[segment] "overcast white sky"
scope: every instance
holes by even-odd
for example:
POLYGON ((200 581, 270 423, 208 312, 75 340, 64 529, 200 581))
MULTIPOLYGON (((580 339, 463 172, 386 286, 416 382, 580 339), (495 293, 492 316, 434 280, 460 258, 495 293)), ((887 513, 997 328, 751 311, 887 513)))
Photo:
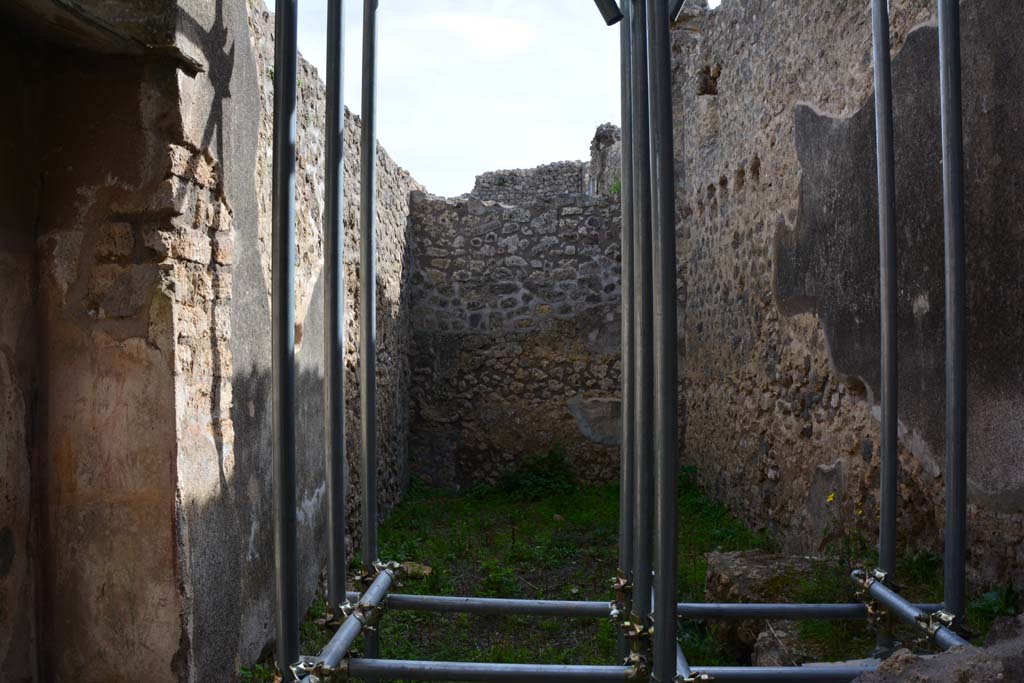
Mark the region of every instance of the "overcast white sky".
MULTIPOLYGON (((553 161, 589 157, 589 142, 598 124, 619 121, 618 60, 618 27, 606 27, 591 0, 381 0, 378 18, 378 139, 391 155, 433 193, 450 196, 470 191, 475 175, 488 170, 530 167, 553 161)), ((345 1, 345 103, 354 112, 359 112, 362 1, 345 1)), ((299 51, 325 75, 326 0, 299 0, 299 51)))

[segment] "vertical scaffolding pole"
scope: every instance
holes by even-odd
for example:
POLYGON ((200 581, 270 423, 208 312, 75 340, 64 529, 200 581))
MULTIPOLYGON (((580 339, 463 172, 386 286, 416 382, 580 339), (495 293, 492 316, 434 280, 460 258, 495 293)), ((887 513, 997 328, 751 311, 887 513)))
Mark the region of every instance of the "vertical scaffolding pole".
POLYGON ((635 490, 633 600, 632 620, 638 624, 648 624, 651 608, 651 590, 653 515, 653 330, 651 215, 650 137, 648 91, 646 0, 633 3, 632 24, 633 145, 634 262, 635 328, 635 368, 636 374, 634 399, 635 413, 635 490))
POLYGON ((966 543, 966 295, 962 132, 959 0, 938 0, 943 173, 946 316, 946 445, 945 478, 946 512, 944 570, 944 609, 959 622, 964 614, 966 543))
POLYGON ((339 606, 346 602, 346 509, 347 481, 345 448, 344 361, 345 347, 344 324, 345 299, 343 254, 344 248, 343 217, 344 133, 343 82, 343 41, 344 35, 343 0, 329 0, 328 10, 325 197, 324 226, 325 290, 325 341, 324 420, 326 490, 328 513, 328 604, 333 615, 339 615, 339 606))
POLYGON ((279 0, 276 13, 273 136, 272 196, 272 439, 274 536, 275 544, 276 648, 277 665, 284 681, 293 681, 293 676, 289 667, 299 660, 299 638, 295 443, 294 284, 295 258, 295 176, 297 45, 297 0, 279 0))
MULTIPOLYGON (((633 273, 634 233, 633 229, 632 106, 631 43, 631 0, 622 0, 621 10, 624 18, 620 27, 620 46, 621 72, 620 83, 622 146, 621 189, 621 263, 622 341, 621 362, 622 382, 619 517, 619 568, 623 577, 629 578, 633 565, 633 527, 635 474, 634 469, 634 345, 634 278, 633 273)), ((620 633, 618 653, 621 658, 626 656, 626 644, 620 633)))
POLYGON ((678 479, 677 309, 674 163, 671 70, 671 41, 667 3, 663 0, 648 0, 648 56, 651 100, 650 115, 652 194, 654 213, 652 234, 653 262, 654 396, 655 534, 654 655, 653 678, 661 683, 670 683, 677 674, 677 658, 683 670, 689 669, 676 640, 676 609, 678 550, 677 492, 678 479))
MULTIPOLYGON (((896 519, 898 496, 898 417, 897 396, 898 390, 897 357, 897 282, 893 121, 888 11, 887 0, 872 0, 872 22, 875 104, 875 115, 879 240, 880 341, 881 409, 879 553, 879 569, 889 575, 894 571, 896 556, 896 519)), ((878 633, 877 644, 880 652, 892 648, 891 629, 884 623, 878 633)))
MULTIPOLYGON (((376 261, 375 240, 376 218, 376 63, 377 14, 378 0, 364 0, 363 7, 361 114, 360 204, 361 248, 360 257, 360 345, 362 508, 362 562, 364 574, 370 575, 378 558, 377 518, 376 387, 376 261)), ((365 653, 367 657, 377 657, 379 650, 379 644, 376 632, 367 632, 365 638, 365 653)))

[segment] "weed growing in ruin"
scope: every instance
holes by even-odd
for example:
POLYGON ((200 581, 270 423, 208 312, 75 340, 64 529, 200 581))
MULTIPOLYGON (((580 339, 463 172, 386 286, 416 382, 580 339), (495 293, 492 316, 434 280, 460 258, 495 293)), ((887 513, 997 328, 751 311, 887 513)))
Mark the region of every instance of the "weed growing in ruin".
POLYGON ((554 496, 569 494, 577 485, 566 461, 564 452, 558 445, 546 453, 524 457, 515 469, 504 475, 493 489, 484 489, 480 492, 486 494, 495 492, 521 499, 535 501, 554 496))
MULTIPOLYGON (((968 605, 966 611, 966 621, 969 627, 979 634, 987 633, 995 619, 1002 617, 1015 616, 1021 612, 1020 595, 1012 586, 996 586, 991 590, 982 594, 968 605)), ((980 644, 983 639, 979 636, 976 641, 980 644)))
POLYGON ((257 663, 250 667, 241 666, 240 673, 240 679, 241 683, 272 683, 275 673, 273 667, 269 665, 257 663))

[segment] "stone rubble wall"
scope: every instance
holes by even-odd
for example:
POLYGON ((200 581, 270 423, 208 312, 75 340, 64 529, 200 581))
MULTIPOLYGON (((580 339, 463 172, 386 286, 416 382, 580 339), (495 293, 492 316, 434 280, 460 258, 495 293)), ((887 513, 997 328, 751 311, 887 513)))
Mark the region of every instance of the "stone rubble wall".
MULTIPOLYGON (((424 188, 377 143, 376 269, 377 273, 377 378, 378 394, 377 421, 381 506, 385 512, 398 500, 402 486, 408 428, 405 399, 409 385, 409 369, 405 351, 409 343, 408 292, 410 194, 424 188)), ((323 304, 320 278, 323 266, 322 225, 325 151, 324 132, 326 89, 316 69, 300 56, 299 73, 296 215, 297 267, 296 318, 298 344, 313 343, 321 354, 323 304), (301 330, 305 321, 313 319, 320 328, 313 340, 301 330)), ((345 279, 346 427, 351 486, 349 505, 352 534, 357 532, 359 400, 359 235, 361 134, 360 119, 346 109, 344 131, 344 193, 343 220, 345 279)), ((261 105, 259 155, 256 168, 257 195, 260 207, 259 250, 269 299, 270 275, 272 123, 273 103, 273 15, 263 10, 250 11, 261 105)))
POLYGON ((589 161, 565 161, 551 163, 528 169, 497 170, 478 175, 470 195, 481 200, 516 205, 529 204, 563 194, 586 194, 595 195, 616 194, 620 191, 621 159, 621 132, 618 126, 607 123, 598 127, 591 143, 591 156, 589 161))
POLYGON ((487 172, 477 176, 472 190, 469 194, 481 200, 498 202, 515 205, 531 204, 539 200, 555 197, 562 194, 578 194, 586 191, 586 163, 581 161, 560 161, 528 169, 512 169, 487 172))
POLYGON ((621 194, 621 129, 613 124, 607 123, 598 127, 591 143, 591 158, 585 169, 585 184, 587 193, 599 195, 612 194, 621 194))
MULTIPOLYGON (((770 529, 791 553, 816 553, 843 532, 874 539, 877 527, 879 462, 877 251, 870 14, 866 3, 796 3, 726 0, 716 10, 696 9, 673 29, 680 289, 686 300, 680 318, 685 330, 685 456, 714 495, 751 526, 770 529)), ((969 304, 969 538, 971 580, 984 587, 994 581, 1024 581, 1024 510, 1021 506, 1020 422, 1007 411, 1020 411, 1022 283, 1019 273, 1024 209, 1008 178, 1018 176, 1023 141, 1009 121, 1020 100, 1011 84, 1024 70, 1019 52, 1009 46, 1024 12, 990 0, 963 2, 969 304)), ((901 420, 899 536, 901 552, 941 551, 943 522, 943 329, 942 232, 936 44, 932 2, 910 0, 891 4, 897 152, 901 420)))
POLYGON ((435 485, 455 486, 477 482, 493 482, 523 457, 561 448, 577 475, 592 482, 614 477, 619 435, 618 399, 619 209, 618 198, 571 194, 540 198, 524 206, 508 206, 471 197, 445 199, 414 192, 411 217, 415 269, 412 278, 413 363, 411 456, 414 472, 435 485))
MULTIPOLYGON (((219 395, 226 424, 221 431, 234 437, 221 455, 206 442, 181 435, 191 449, 187 459, 179 455, 179 469, 196 468, 198 475, 179 478, 179 497, 187 502, 181 518, 183 573, 196 600, 191 611, 189 660, 193 676, 231 677, 240 662, 255 662, 273 638, 273 551, 271 461, 271 319, 271 191, 273 87, 273 17, 260 2, 247 2, 241 19, 232 25, 237 40, 247 42, 246 53, 234 63, 234 75, 245 79, 245 94, 252 102, 238 102, 239 119, 230 130, 237 143, 224 145, 236 182, 224 192, 232 207, 249 213, 245 224, 236 223, 230 307, 222 310, 220 319, 231 331, 225 356, 233 362, 219 395), (242 580, 225 592, 222 572, 226 569, 242 580), (209 466, 222 460, 233 465, 221 475, 209 466)), ((323 377, 324 337, 323 228, 325 86, 316 70, 300 56, 298 71, 296 197, 296 272, 297 454, 301 604, 310 604, 320 584, 326 551, 325 486, 323 472, 323 377)), ((421 186, 378 145, 377 154, 377 368, 378 498, 382 516, 398 502, 407 476, 409 364, 407 217, 410 193, 421 186)), ((360 119, 346 110, 343 213, 345 285, 345 421, 349 484, 347 500, 349 556, 358 551, 359 487, 359 195, 360 119)), ((200 114, 193 117, 202 124, 212 109, 208 89, 200 80, 187 84, 186 103, 200 114)), ((205 407, 195 403, 179 419, 189 422, 203 419, 205 407)), ((202 385, 200 372, 192 372, 182 383, 202 385)))

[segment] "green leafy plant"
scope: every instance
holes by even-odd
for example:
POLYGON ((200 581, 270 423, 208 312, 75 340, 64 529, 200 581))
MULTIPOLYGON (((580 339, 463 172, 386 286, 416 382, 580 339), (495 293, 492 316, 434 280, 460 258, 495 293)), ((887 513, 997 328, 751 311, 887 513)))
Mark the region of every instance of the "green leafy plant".
POLYGON ((509 565, 495 558, 490 558, 480 562, 480 568, 482 575, 480 585, 486 595, 497 597, 514 597, 520 590, 520 582, 516 574, 509 565))
POLYGON ((241 667, 240 672, 240 681, 243 683, 273 683, 275 671, 272 667, 262 664, 255 664, 250 667, 241 667))
POLYGON ((994 587, 971 602, 966 609, 967 625, 975 632, 986 633, 997 618, 1017 616, 1021 610, 1019 594, 1011 585, 994 587))
POLYGON ((622 189, 622 184, 620 179, 616 179, 611 185, 608 190, 608 194, 619 196, 617 195, 621 195, 622 189))
POLYGON ((566 494, 577 488, 576 481, 569 468, 562 450, 556 446, 547 453, 524 457, 516 468, 502 477, 495 488, 499 492, 527 500, 536 501, 544 498, 566 494))

